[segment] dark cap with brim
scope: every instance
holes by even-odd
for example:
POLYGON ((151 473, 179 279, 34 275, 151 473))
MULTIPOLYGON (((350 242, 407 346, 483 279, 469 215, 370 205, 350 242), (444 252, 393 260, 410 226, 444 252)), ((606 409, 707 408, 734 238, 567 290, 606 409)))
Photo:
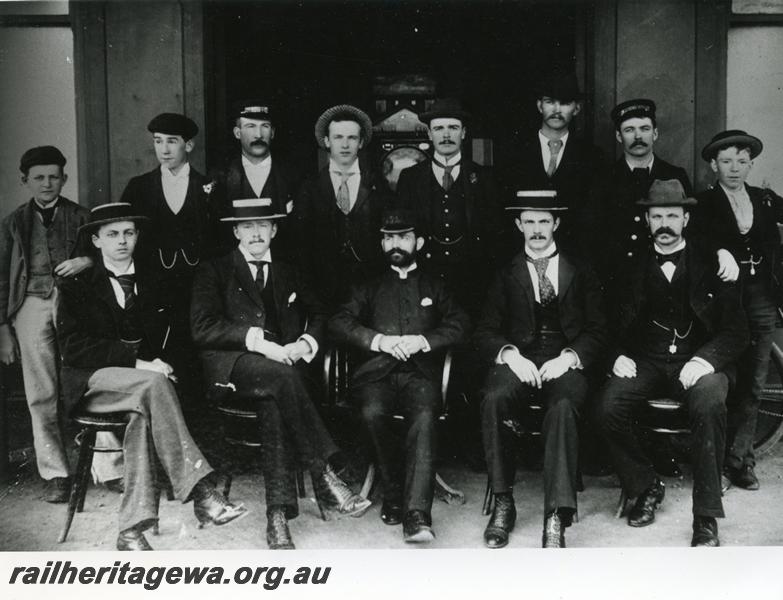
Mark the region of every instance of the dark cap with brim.
POLYGON ((251 199, 237 199, 232 201, 232 212, 231 216, 221 218, 220 221, 227 222, 236 222, 254 220, 274 220, 286 217, 286 215, 281 213, 275 213, 272 204, 271 198, 253 198, 251 199))
POLYGON ((400 234, 415 231, 415 216, 412 211, 403 209, 390 209, 384 212, 382 219, 382 224, 380 231, 386 234, 400 234))
POLYGON ((521 190, 516 192, 515 199, 511 204, 505 207, 505 210, 517 212, 526 211, 548 211, 552 212, 559 211, 566 211, 568 208, 563 202, 558 199, 556 190, 521 190))
POLYGON ((763 145, 760 139, 747 133, 742 130, 727 130, 715 135, 712 139, 703 149, 701 153, 702 158, 708 162, 717 156, 719 151, 732 146, 741 147, 748 147, 750 150, 750 158, 753 159, 759 155, 763 149, 763 145))
POLYGON ((662 180, 656 180, 652 184, 649 190, 646 198, 641 199, 636 202, 637 205, 647 208, 652 207, 670 207, 674 206, 689 207, 697 204, 697 199, 686 196, 682 183, 678 179, 662 180))
POLYGON ((249 119, 267 121, 274 124, 273 113, 268 105, 262 101, 258 100, 241 100, 233 103, 232 108, 232 120, 240 117, 249 119))
POLYGON ((614 122, 617 129, 626 120, 633 118, 649 118, 655 122, 656 116, 656 103, 650 99, 638 98, 625 101, 614 107, 611 112, 611 118, 614 122))
POLYGON ((141 223, 150 220, 145 216, 136 214, 130 203, 119 202, 117 203, 109 203, 97 206, 91 209, 90 220, 78 229, 79 233, 93 233, 103 225, 115 222, 126 221, 131 221, 135 223, 137 227, 140 227, 141 223))
POLYGON ((42 146, 29 149, 23 154, 20 160, 20 172, 27 173, 31 167, 41 165, 58 165, 62 168, 66 163, 66 159, 59 149, 53 146, 42 146))
POLYGON ((197 124, 192 120, 184 115, 176 113, 161 113, 152 119, 147 126, 148 132, 170 135, 176 135, 180 136, 186 141, 195 137, 199 131, 197 124))

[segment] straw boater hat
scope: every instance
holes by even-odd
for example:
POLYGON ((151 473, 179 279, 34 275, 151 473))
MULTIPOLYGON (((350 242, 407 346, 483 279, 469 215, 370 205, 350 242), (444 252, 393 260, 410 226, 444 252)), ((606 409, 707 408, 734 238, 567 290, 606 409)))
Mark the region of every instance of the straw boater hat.
POLYGON ((635 204, 645 207, 663 207, 680 206, 685 207, 697 205, 697 199, 686 196, 682 183, 678 179, 662 180, 656 180, 652 184, 645 198, 638 200, 635 204))
POLYGON ((121 221, 133 221, 138 228, 141 223, 150 220, 145 216, 136 214, 130 203, 120 202, 115 203, 108 203, 94 207, 91 211, 90 216, 90 220, 78 229, 78 233, 94 233, 100 226, 111 223, 121 221))
POLYGON ((254 198, 252 199, 238 199, 232 201, 232 212, 231 216, 221 218, 220 221, 227 222, 236 222, 252 220, 273 220, 286 217, 286 214, 276 213, 272 207, 272 200, 269 198, 254 198))
POLYGON ((748 134, 742 130, 727 130, 715 135, 712 139, 703 149, 701 153, 702 158, 707 162, 716 157, 718 152, 723 149, 731 146, 750 147, 750 158, 753 159, 759 155, 762 151, 763 145, 760 139, 754 136, 748 134))
POLYGON ((568 208, 563 202, 558 199, 556 190, 521 190, 516 192, 516 197, 514 202, 510 205, 505 207, 505 210, 519 212, 528 210, 558 212, 567 210, 568 208))
POLYGON ((328 126, 334 117, 340 115, 350 115, 350 120, 356 121, 360 126, 363 141, 365 145, 369 143, 372 137, 373 127, 370 117, 363 111, 351 105, 341 104, 329 108, 321 114, 316 122, 314 129, 315 136, 319 147, 325 148, 324 138, 328 136, 328 126))

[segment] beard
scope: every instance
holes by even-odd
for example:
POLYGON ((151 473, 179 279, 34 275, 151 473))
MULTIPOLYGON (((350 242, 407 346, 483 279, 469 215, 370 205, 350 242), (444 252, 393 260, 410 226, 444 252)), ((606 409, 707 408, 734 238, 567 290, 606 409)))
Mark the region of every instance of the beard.
POLYGON ((416 257, 415 251, 413 253, 397 248, 395 248, 384 253, 389 263, 394 266, 401 267, 408 267, 413 263, 416 257))

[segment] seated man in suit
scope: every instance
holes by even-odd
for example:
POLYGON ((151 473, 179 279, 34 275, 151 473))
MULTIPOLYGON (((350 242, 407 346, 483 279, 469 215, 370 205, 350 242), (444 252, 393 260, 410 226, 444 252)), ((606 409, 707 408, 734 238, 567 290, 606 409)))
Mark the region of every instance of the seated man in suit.
POLYGON ((578 452, 578 419, 587 394, 588 382, 583 370, 597 363, 606 343, 606 324, 600 283, 592 270, 575 257, 558 251, 553 235, 560 223, 559 213, 566 209, 554 191, 519 191, 515 206, 508 208, 520 214, 515 222, 525 239, 525 249, 495 276, 474 335, 475 344, 481 357, 492 366, 480 394, 482 426, 485 452, 495 507, 484 533, 486 547, 497 548, 505 546, 516 519, 513 491, 515 464, 515 430, 520 409, 535 396, 540 396, 546 406, 542 434, 544 442, 544 516, 543 547, 565 547, 564 529, 570 525, 577 508, 576 499, 578 452))
POLYGON ((81 228, 84 235, 89 235, 100 255, 92 268, 61 282, 57 314, 57 333, 62 355, 62 380, 66 407, 71 408, 81 401, 81 409, 97 413, 127 412, 129 416, 123 443, 125 462, 125 489, 120 508, 120 531, 117 543, 117 550, 152 550, 142 532, 157 523, 158 509, 155 487, 155 464, 159 462, 171 482, 175 496, 185 502, 193 499, 195 514, 200 523, 224 524, 246 514, 246 508, 226 502, 208 477, 213 471, 191 437, 182 415, 178 397, 170 379, 174 379, 172 367, 159 358, 165 346, 170 328, 169 318, 155 300, 156 286, 145 271, 134 263, 133 255, 138 235, 138 224, 147 219, 135 213, 128 203, 111 203, 94 208, 88 223, 81 228))
POLYGON ((365 359, 353 375, 351 388, 354 402, 360 407, 363 420, 376 453, 384 488, 384 497, 381 518, 388 526, 402 523, 405 542, 430 542, 434 537, 431 519, 431 509, 435 480, 434 460, 435 450, 434 428, 441 405, 440 375, 444 351, 462 340, 469 323, 467 315, 456 303, 440 279, 417 269, 416 255, 425 242, 416 232, 412 212, 396 210, 384 214, 381 245, 390 265, 386 273, 353 288, 350 298, 331 319, 328 327, 335 340, 364 351, 365 359), (405 458, 401 458, 392 429, 391 416, 400 411, 406 418, 405 458))
POLYGON ((191 319, 193 337, 201 352, 205 377, 213 392, 233 389, 239 395, 256 399, 262 438, 268 526, 267 541, 271 549, 294 549, 287 522, 298 514, 295 478, 297 465, 309 470, 312 476, 319 509, 335 509, 342 514, 360 517, 372 503, 352 492, 332 469, 338 450, 312 402, 305 367, 317 354, 326 318, 325 308, 293 267, 272 257, 270 243, 277 230, 277 220, 286 216, 275 212, 271 199, 233 200, 233 215, 223 219, 233 224, 239 247, 229 254, 200 265, 194 283, 191 319))
POLYGON ((640 527, 653 523, 658 505, 664 500, 665 488, 642 449, 633 427, 634 417, 650 398, 669 395, 683 400, 687 408, 692 435, 693 501, 693 529, 692 546, 719 546, 717 518, 724 516, 721 495, 721 473, 724 456, 726 425, 726 398, 729 387, 728 372, 749 342, 747 319, 742 311, 736 286, 720 280, 715 252, 702 251, 694 241, 682 237, 695 199, 687 197, 679 180, 656 180, 643 200, 636 203, 646 209, 646 220, 654 242, 624 275, 620 275, 617 302, 612 321, 616 328, 613 375, 605 385, 597 401, 597 422, 608 444, 612 460, 626 494, 636 500, 628 515, 629 526, 640 527))

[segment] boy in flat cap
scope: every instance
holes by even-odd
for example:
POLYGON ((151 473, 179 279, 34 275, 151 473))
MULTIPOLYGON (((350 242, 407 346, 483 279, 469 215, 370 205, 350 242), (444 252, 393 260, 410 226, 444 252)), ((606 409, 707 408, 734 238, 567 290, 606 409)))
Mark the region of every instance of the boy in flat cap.
POLYGON ((184 115, 175 113, 162 113, 153 118, 147 126, 160 167, 129 180, 120 200, 132 204, 135 213, 149 218, 149 223, 139 241, 136 258, 150 268, 150 276, 157 279, 162 292, 161 301, 169 309, 172 320, 172 330, 167 345, 167 358, 174 366, 178 374, 188 373, 188 377, 182 377, 180 381, 194 391, 201 389, 197 380, 197 360, 189 333, 189 311, 193 274, 200 261, 217 255, 219 216, 211 196, 211 186, 206 178, 189 164, 189 156, 195 145, 194 138, 198 132, 197 124, 184 115))
POLYGON ((692 435, 693 505, 693 527, 692 546, 719 546, 717 518, 724 517, 721 488, 726 426, 726 398, 735 362, 748 344, 749 334, 736 285, 722 281, 718 274, 716 254, 683 235, 696 200, 687 196, 681 182, 676 180, 654 181, 644 199, 638 201, 653 240, 618 278, 618 291, 609 321, 614 327, 612 375, 597 398, 596 421, 608 445, 611 457, 625 494, 635 500, 628 514, 628 525, 641 528, 654 522, 656 510, 665 497, 665 487, 640 444, 633 423, 649 398, 671 396, 685 403, 692 435))
POLYGON ((598 277, 579 257, 560 250, 553 236, 566 207, 552 190, 523 190, 517 192, 515 204, 507 209, 517 214, 515 222, 524 239, 524 249, 496 274, 475 331, 473 341, 483 362, 491 366, 480 393, 482 430, 486 460, 495 506, 484 533, 485 546, 499 549, 507 544, 516 519, 513 491, 516 459, 514 430, 518 427, 524 405, 540 396, 545 407, 542 431, 544 450, 544 520, 542 546, 546 548, 565 547, 565 529, 570 526, 577 508, 578 422, 588 392, 588 381, 584 369, 594 366, 602 356, 607 338, 602 292, 598 277))
POLYGON ((248 513, 243 506, 230 504, 215 488, 210 475, 213 471, 191 437, 181 412, 179 399, 172 383, 173 367, 161 358, 170 325, 168 311, 156 300, 160 289, 143 264, 134 262, 134 253, 140 225, 150 222, 126 203, 112 203, 94 207, 89 222, 81 227, 83 236, 88 237, 99 253, 95 266, 62 283, 57 311, 57 334, 62 350, 64 403, 67 411, 77 406, 91 413, 126 413, 128 419, 123 442, 125 461, 125 490, 119 509, 119 533, 116 544, 117 550, 152 550, 142 532, 158 523, 158 509, 155 470, 159 462, 170 481, 175 496, 184 503, 193 500, 195 516, 201 524, 225 524, 248 513))
POLYGON ((711 246, 719 252, 729 252, 738 265, 740 293, 751 331, 751 345, 738 363, 738 374, 735 401, 729 407, 729 425, 726 462, 726 475, 731 483, 745 489, 754 490, 760 487, 754 471, 755 461, 753 446, 761 396, 767 377, 773 336, 781 294, 776 275, 781 243, 778 224, 783 222, 783 199, 771 190, 748 185, 746 181, 755 159, 763 149, 761 140, 740 130, 727 130, 715 135, 702 151, 702 158, 709 163, 717 178, 715 185, 697 195, 698 209, 694 216, 694 225, 711 246))
POLYGON ((297 196, 293 213, 295 241, 302 271, 332 310, 346 298, 351 284, 383 271, 383 255, 377 242, 377 232, 380 227, 382 211, 391 204, 391 197, 378 174, 359 157, 359 151, 368 145, 372 136, 372 122, 366 113, 351 105, 336 105, 323 112, 315 123, 315 136, 318 146, 329 154, 329 163, 315 177, 304 182, 297 196))
MULTIPOLYGON (((60 353, 55 334, 55 309, 59 280, 72 277, 91 266, 93 262, 88 249, 77 244, 77 230, 89 219, 89 210, 59 195, 68 178, 64 168, 67 159, 53 146, 34 147, 24 153, 20 162, 22 181, 33 197, 5 218, 0 229, 0 362, 10 364, 21 358, 25 392, 31 416, 38 472, 46 483, 44 499, 49 502, 67 502, 70 486, 69 469, 62 428, 63 415, 58 407, 59 395, 58 357, 60 353)), ((109 469, 107 474, 112 481, 123 475, 115 469, 109 469)))
POLYGON ((352 376, 351 390, 354 403, 358 406, 376 454, 384 488, 381 520, 388 525, 403 524, 403 539, 409 543, 430 542, 433 538, 431 511, 435 482, 435 427, 441 404, 440 376, 445 351, 463 339, 470 324, 467 315, 457 304, 440 279, 417 268, 417 256, 425 241, 416 232, 412 212, 393 210, 384 214, 381 245, 390 267, 383 275, 353 287, 349 299, 330 320, 329 328, 334 340, 360 350, 364 356, 352 376), (400 412, 405 416, 406 433, 404 441, 395 439, 392 416, 400 412))

